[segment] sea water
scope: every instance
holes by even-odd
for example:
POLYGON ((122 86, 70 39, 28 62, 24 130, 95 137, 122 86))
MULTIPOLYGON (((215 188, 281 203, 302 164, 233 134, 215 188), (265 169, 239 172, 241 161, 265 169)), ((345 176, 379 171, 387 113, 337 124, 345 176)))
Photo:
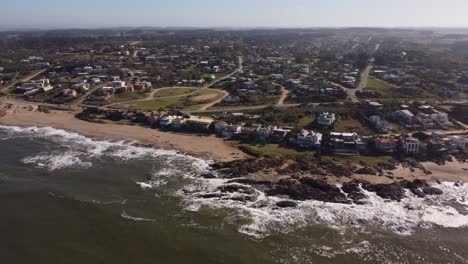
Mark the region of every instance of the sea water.
POLYGON ((94 140, 75 133, 49 128, 0 126, 0 263, 271 263, 468 263, 468 184, 459 187, 447 182, 433 185, 445 191, 443 195, 418 198, 408 192, 401 202, 387 201, 370 192, 363 191, 366 195, 363 204, 337 204, 312 201, 299 202, 296 208, 278 208, 275 204, 281 199, 267 196, 260 190, 255 190, 255 199, 243 201, 238 193, 221 194, 212 198, 200 198, 205 194, 219 193, 217 188, 228 181, 221 179, 204 179, 200 176, 208 171, 211 161, 188 156, 172 151, 138 147, 131 142, 94 140))

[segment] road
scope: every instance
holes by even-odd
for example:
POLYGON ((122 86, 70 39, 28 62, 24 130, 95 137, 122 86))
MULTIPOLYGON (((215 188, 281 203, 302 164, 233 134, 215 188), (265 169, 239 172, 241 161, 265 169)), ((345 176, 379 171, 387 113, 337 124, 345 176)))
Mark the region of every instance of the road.
MULTIPOLYGON (((238 57, 238 66, 236 70, 227 75, 217 79, 201 87, 164 87, 153 90, 146 98, 140 99, 121 102, 112 103, 105 106, 102 108, 108 108, 117 105, 129 105, 140 102, 147 101, 155 99, 154 96, 156 93, 162 90, 178 88, 192 88, 198 90, 203 89, 207 89, 219 82, 224 80, 233 76, 237 73, 243 70, 243 61, 242 57, 238 57)), ((220 90, 223 94, 223 96, 214 102, 207 104, 201 108, 206 110, 206 109, 213 106, 221 101, 229 95, 229 93, 225 91, 220 90)), ((164 99, 176 97, 184 97, 192 95, 198 91, 193 92, 188 94, 172 96, 168 97, 156 98, 159 99, 164 99)))
MULTIPOLYGON (((251 110, 258 110, 263 109, 274 106, 275 105, 258 105, 256 106, 247 106, 227 107, 218 107, 220 108, 202 110, 188 111, 185 113, 192 114, 208 113, 223 112, 239 112, 251 110)), ((275 107, 281 108, 285 108, 296 107, 300 106, 302 104, 284 104, 280 105, 276 105, 275 107)))
POLYGON ((281 95, 276 104, 276 106, 284 105, 284 102, 287 97, 289 93, 289 91, 283 86, 278 84, 278 85, 281 89, 281 95))
POLYGON ((347 91, 348 95, 348 96, 352 101, 353 102, 357 102, 361 101, 357 98, 356 92, 361 91, 366 87, 369 76, 371 71, 373 67, 374 66, 370 65, 363 70, 360 77, 360 81, 356 89, 352 89, 346 88, 345 91, 347 91))
POLYGON ((31 74, 16 81, 11 83, 6 86, 2 88, 0 88, 0 92, 4 92, 13 87, 17 84, 23 82, 28 82, 39 75, 45 72, 46 70, 47 69, 44 69, 37 71, 31 74))

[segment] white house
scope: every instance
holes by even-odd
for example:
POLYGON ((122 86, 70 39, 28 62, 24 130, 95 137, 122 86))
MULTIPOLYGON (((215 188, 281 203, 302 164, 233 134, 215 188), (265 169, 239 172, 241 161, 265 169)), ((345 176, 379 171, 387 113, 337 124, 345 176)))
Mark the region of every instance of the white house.
POLYGON ((298 147, 305 148, 319 148, 321 145, 322 139, 322 135, 321 133, 317 133, 313 131, 306 130, 302 130, 301 132, 296 135, 296 137, 291 139, 291 143, 297 145, 298 147))
POLYGON ((420 143, 418 139, 413 137, 407 137, 402 139, 402 143, 403 149, 406 154, 414 154, 419 153, 420 143))
POLYGON ((321 113, 317 119, 317 123, 322 126, 331 126, 336 120, 336 115, 333 113, 323 112, 325 113, 321 113))

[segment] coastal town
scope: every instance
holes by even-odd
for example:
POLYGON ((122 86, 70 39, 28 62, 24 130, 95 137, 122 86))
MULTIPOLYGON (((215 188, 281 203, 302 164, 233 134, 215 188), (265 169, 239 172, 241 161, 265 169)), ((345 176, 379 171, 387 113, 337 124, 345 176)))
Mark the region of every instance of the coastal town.
POLYGON ((468 0, 406 0, 387 1, 365 0, 281 0, 195 1, 181 0, 93 1, 22 0, 1 2, 0 27, 0 264, 44 263, 89 264, 155 264, 468 264, 468 0))
POLYGON ((1 33, 0 74, 2 109, 3 114, 18 105, 26 104, 29 111, 49 112, 56 111, 71 113, 79 120, 102 125, 140 126, 150 131, 191 135, 211 135, 244 152, 245 156, 291 159, 311 157, 338 163, 362 161, 374 165, 394 160, 410 160, 443 162, 451 157, 466 160, 468 88, 468 57, 459 57, 463 35, 456 37, 422 31, 405 31, 404 34, 390 30, 376 32, 362 29, 336 30, 251 31, 164 31, 152 30, 115 35, 113 31, 101 33, 73 32, 40 35, 1 33))

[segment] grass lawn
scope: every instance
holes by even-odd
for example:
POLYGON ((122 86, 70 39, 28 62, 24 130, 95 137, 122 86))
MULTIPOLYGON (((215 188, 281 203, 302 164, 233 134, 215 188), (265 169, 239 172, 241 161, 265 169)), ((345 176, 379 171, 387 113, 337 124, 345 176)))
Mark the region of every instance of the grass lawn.
POLYGON ((134 100, 143 99, 147 97, 147 94, 143 93, 135 92, 124 92, 126 93, 115 94, 111 97, 110 101, 114 103, 117 102, 122 102, 134 100))
POLYGON ((222 93, 218 90, 210 89, 202 89, 197 92, 197 95, 209 95, 216 94, 220 94, 222 93))
POLYGON ((383 81, 375 78, 369 77, 369 78, 367 81, 366 85, 368 89, 383 90, 387 90, 396 87, 383 81))
POLYGON ((330 156, 321 156, 322 161, 328 161, 344 163, 347 162, 357 163, 361 161, 363 161, 370 165, 375 165, 380 162, 383 162, 391 160, 393 158, 390 156, 364 156, 352 154, 348 154, 340 153, 341 154, 337 154, 330 156))
POLYGON ((155 98, 166 97, 176 96, 180 96, 188 94, 194 91, 196 89, 192 88, 167 88, 169 89, 164 89, 157 92, 154 95, 155 98))
POLYGON ((355 132, 361 135, 370 135, 374 134, 372 130, 366 126, 363 126, 358 120, 354 119, 347 119, 345 120, 338 120, 335 125, 334 130, 334 131, 345 132, 355 132))
POLYGON ((314 121, 314 119, 312 117, 306 116, 302 118, 298 121, 297 126, 297 127, 302 128, 304 128, 310 126, 314 121))
POLYGON ((248 153, 255 156, 264 156, 271 157, 278 156, 288 158, 293 158, 302 156, 307 155, 312 155, 316 152, 312 151, 308 151, 300 152, 296 150, 282 147, 281 146, 277 144, 255 145, 244 144, 240 147, 248 153))
POLYGON ((146 101, 142 101, 131 105, 130 106, 129 108, 133 109, 144 110, 149 110, 147 111, 156 110, 162 108, 164 109, 176 104, 183 98, 181 97, 172 97, 174 98, 158 99, 150 100, 146 101))

